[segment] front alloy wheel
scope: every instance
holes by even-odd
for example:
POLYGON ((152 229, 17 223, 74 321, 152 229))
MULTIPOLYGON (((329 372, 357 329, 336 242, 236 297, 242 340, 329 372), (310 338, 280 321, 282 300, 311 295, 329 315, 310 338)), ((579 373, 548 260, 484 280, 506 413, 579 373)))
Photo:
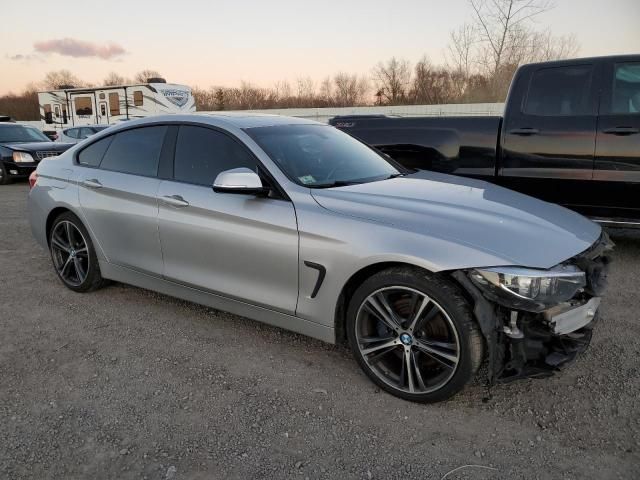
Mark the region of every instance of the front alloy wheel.
POLYGON ((449 397, 462 388, 474 374, 482 359, 482 339, 465 300, 455 286, 447 281, 416 270, 400 268, 383 271, 370 278, 355 293, 348 312, 348 331, 349 341, 359 363, 367 375, 377 384, 390 393, 405 399, 422 402, 438 401, 449 397))

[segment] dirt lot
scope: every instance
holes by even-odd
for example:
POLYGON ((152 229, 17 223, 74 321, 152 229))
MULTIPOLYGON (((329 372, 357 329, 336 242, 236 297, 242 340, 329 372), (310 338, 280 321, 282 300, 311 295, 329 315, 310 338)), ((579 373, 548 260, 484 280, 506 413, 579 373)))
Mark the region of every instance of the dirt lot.
POLYGON ((216 479, 221 478, 400 478, 439 479, 457 467, 474 464, 492 468, 467 467, 447 475, 448 479, 540 478, 567 479, 640 477, 640 322, 638 318, 640 283, 640 236, 619 236, 610 290, 602 305, 603 318, 591 349, 566 371, 550 379, 520 382, 487 390, 479 383, 447 403, 425 406, 407 403, 377 390, 361 373, 346 348, 327 345, 291 333, 119 283, 92 294, 76 294, 64 288, 54 275, 48 255, 32 239, 26 217, 27 184, 0 187, 0 478, 216 479))

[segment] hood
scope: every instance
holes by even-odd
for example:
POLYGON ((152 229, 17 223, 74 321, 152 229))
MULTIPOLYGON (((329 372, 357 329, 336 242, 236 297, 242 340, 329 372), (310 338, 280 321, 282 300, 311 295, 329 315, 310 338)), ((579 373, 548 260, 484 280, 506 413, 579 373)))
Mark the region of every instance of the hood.
MULTIPOLYGON (((506 260, 501 264, 547 269, 586 250, 600 237, 600 226, 580 215, 567 209, 482 181, 431 172, 422 171, 405 177, 337 188, 311 190, 313 197, 324 208, 342 214, 395 226, 400 229, 465 245, 506 260)), ((493 266, 499 265, 475 265, 471 258, 468 267, 493 266)))
POLYGON ((65 151, 74 145, 70 143, 46 142, 31 142, 27 143, 7 143, 2 145, 9 149, 16 151, 34 152, 38 151, 57 152, 61 153, 65 151))

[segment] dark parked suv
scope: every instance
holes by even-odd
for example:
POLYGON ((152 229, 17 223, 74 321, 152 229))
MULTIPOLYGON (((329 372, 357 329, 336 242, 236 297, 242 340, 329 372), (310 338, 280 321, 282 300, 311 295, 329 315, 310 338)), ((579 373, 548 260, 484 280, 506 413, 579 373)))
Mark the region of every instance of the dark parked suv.
POLYGON ((70 148, 73 144, 59 143, 54 143, 45 135, 36 128, 19 124, 2 122, 0 126, 0 185, 10 183, 13 179, 26 178, 36 169, 37 165, 43 158, 56 156, 70 148))

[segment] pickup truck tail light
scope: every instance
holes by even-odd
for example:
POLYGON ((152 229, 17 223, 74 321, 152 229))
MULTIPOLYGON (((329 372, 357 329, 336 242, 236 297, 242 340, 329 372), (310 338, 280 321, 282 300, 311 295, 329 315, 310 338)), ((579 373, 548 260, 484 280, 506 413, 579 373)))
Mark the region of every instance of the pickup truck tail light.
POLYGON ((29 185, 31 190, 35 185, 36 185, 38 177, 37 172, 34 170, 30 175, 28 181, 29 179, 29 185))

